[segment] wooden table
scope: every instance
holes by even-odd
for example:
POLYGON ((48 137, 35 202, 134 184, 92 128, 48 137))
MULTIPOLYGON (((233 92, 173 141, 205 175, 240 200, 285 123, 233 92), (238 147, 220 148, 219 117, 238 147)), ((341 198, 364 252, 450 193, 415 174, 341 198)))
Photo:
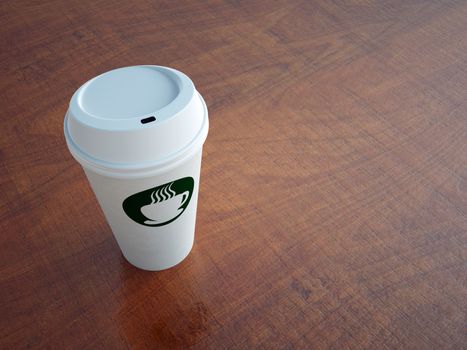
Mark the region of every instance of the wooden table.
POLYGON ((467 346, 467 2, 457 1, 208 1, 1 1, 0 6, 1 113, 0 286, 0 349, 44 348, 57 349, 152 349, 175 348, 220 349, 362 349, 459 349, 467 346), (189 75, 205 98, 210 112, 211 131, 205 144, 195 248, 186 260, 176 267, 156 274, 138 270, 124 260, 82 171, 65 148, 62 122, 71 93, 88 79, 112 68, 138 64, 156 64, 174 67, 189 75))

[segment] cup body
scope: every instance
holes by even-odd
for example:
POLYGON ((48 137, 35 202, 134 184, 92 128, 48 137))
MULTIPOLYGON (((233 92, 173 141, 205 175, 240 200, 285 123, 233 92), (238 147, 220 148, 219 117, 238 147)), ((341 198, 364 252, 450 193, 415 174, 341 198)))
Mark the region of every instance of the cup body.
POLYGON ((192 248, 194 239, 202 149, 199 149, 190 157, 175 167, 155 175, 139 178, 116 178, 98 173, 89 168, 84 168, 85 173, 124 256, 130 263, 141 269, 155 271, 169 268, 179 263, 188 255, 192 248))

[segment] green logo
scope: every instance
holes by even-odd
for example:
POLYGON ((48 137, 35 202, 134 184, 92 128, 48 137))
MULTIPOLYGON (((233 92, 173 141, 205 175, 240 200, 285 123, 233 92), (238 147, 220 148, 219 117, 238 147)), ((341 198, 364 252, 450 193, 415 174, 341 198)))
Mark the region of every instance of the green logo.
POLYGON ((122 205, 124 211, 133 221, 146 226, 162 226, 170 223, 177 219, 186 209, 191 199, 194 186, 194 181, 192 177, 186 177, 159 186, 148 189, 130 196, 124 200, 122 205))

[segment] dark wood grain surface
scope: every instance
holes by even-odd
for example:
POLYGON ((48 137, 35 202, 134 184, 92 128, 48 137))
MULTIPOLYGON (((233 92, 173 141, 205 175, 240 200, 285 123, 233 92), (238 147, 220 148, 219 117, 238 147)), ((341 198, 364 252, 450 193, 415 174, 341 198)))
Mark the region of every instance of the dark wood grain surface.
POLYGON ((59 349, 161 349, 166 348, 237 349, 461 349, 467 346, 467 1, 109 1, 1 1, 0 6, 0 189, 0 349, 44 348, 59 349), (113 68, 139 64, 169 65, 189 75, 205 98, 210 112, 211 131, 205 144, 195 248, 186 260, 175 268, 155 274, 139 270, 125 262, 79 165, 68 154, 61 127, 71 93, 89 78, 113 68))

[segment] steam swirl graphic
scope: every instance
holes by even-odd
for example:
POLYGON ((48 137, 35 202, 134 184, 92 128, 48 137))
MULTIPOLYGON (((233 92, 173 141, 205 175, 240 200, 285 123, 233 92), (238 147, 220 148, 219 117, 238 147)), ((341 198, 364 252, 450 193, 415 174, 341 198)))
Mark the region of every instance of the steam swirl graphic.
POLYGON ((162 187, 157 190, 152 192, 151 197, 152 201, 151 204, 154 204, 172 198, 176 195, 176 192, 171 188, 173 184, 173 182, 172 182, 162 187))

